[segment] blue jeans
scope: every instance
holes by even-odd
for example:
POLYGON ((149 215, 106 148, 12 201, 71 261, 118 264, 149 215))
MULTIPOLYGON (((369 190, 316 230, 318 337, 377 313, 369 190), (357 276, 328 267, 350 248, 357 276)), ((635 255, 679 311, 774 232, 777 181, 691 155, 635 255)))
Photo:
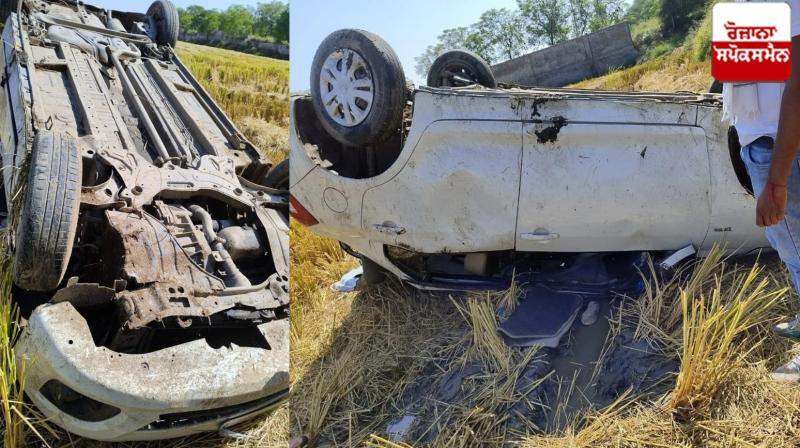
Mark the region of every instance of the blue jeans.
MULTIPOLYGON (((788 201, 784 219, 777 224, 766 228, 765 235, 770 244, 778 253, 781 259, 785 264, 789 272, 796 291, 800 294, 800 252, 798 248, 800 244, 800 155, 793 165, 788 183, 788 201)), ((752 182, 754 192, 757 196, 761 194, 767 181, 770 164, 773 152, 774 140, 769 137, 762 137, 752 143, 741 148, 740 154, 752 182)))

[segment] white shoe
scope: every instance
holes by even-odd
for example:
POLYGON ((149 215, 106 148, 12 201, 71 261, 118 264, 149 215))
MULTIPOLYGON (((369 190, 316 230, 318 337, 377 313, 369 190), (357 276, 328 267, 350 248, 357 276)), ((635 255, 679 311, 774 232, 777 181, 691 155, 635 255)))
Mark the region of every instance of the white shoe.
POLYGON ((599 312, 600 306, 599 302, 595 301, 590 301, 587 305, 584 311, 581 316, 581 323, 585 326, 590 326, 594 324, 598 319, 599 312))
POLYGON ((800 382, 800 354, 786 364, 778 368, 770 375, 773 380, 785 382, 800 382))

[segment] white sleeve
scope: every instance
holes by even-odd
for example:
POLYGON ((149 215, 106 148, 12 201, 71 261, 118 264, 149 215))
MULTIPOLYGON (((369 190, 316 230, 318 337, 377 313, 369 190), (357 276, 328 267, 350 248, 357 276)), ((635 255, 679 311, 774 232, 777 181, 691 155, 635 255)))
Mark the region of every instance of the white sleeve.
POLYGON ((800 0, 785 0, 790 5, 791 9, 791 33, 792 37, 800 35, 800 0))

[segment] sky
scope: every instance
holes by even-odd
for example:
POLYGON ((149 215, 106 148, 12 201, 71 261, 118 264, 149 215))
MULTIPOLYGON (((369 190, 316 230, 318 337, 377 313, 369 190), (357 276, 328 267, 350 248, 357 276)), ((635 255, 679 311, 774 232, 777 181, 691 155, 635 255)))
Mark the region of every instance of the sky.
POLYGON ((290 4, 290 90, 294 92, 309 89, 310 69, 317 47, 328 34, 341 28, 358 28, 378 34, 393 48, 398 55, 408 78, 418 85, 424 82, 414 71, 414 58, 422 54, 427 46, 435 43, 438 36, 445 29, 468 25, 478 21, 481 14, 490 8, 501 8, 516 9, 516 0, 336 0, 292 0, 290 4))

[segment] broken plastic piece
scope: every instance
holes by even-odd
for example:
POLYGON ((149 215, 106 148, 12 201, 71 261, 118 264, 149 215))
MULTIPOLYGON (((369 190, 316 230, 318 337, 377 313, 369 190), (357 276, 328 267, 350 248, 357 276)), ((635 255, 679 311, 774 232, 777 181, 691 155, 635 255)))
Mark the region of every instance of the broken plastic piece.
POLYGON ((693 245, 689 245, 673 253, 668 257, 661 262, 660 265, 662 269, 669 270, 673 269, 677 264, 693 255, 696 255, 696 251, 693 245))
POLYGON ((243 441, 251 438, 246 434, 228 429, 223 426, 221 426, 218 431, 219 436, 226 439, 231 439, 243 441))
POLYGON ((553 348, 557 347, 562 336, 569 330, 583 305, 583 296, 555 291, 543 285, 536 285, 527 289, 524 296, 512 315, 499 326, 498 331, 504 338, 507 344, 511 346, 523 346, 540 345, 553 348))
POLYGON ((335 291, 342 292, 352 292, 358 286, 358 282, 363 275, 363 266, 359 266, 343 275, 339 281, 335 283, 331 286, 335 291))
POLYGON ((394 442, 402 442, 406 437, 410 429, 416 418, 417 417, 407 415, 396 421, 389 424, 387 428, 387 432, 391 441, 394 442))

